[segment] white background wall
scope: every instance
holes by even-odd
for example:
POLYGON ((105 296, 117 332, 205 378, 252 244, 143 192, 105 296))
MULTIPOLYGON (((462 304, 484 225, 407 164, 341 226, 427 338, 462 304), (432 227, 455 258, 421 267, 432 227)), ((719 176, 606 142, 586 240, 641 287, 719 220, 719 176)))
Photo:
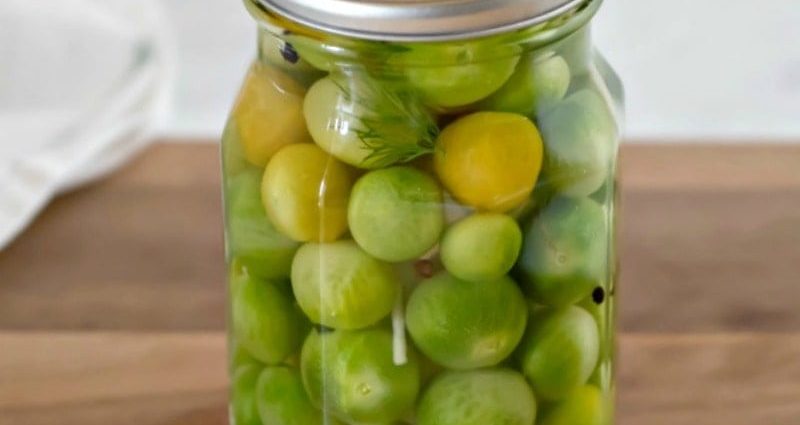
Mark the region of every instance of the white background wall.
MULTIPOLYGON (((800 0, 607 0, 595 24, 597 44, 620 73, 626 84, 628 101, 627 134, 632 140, 688 141, 703 139, 742 141, 768 140, 800 141, 800 0)), ((227 111, 254 50, 254 24, 239 0, 165 0, 178 39, 179 55, 178 87, 173 117, 164 129, 169 135, 214 136, 220 133, 227 111)))

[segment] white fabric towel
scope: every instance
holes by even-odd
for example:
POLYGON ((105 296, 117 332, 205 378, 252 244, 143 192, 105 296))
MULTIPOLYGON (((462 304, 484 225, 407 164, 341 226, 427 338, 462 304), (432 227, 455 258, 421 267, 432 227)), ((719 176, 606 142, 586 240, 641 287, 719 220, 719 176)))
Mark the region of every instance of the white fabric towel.
POLYGON ((0 250, 20 233, 42 207, 56 194, 109 172, 147 143, 168 113, 174 77, 175 48, 161 5, 155 0, 63 0, 56 2, 32 2, 28 0, 3 0, 0 4, 0 250))

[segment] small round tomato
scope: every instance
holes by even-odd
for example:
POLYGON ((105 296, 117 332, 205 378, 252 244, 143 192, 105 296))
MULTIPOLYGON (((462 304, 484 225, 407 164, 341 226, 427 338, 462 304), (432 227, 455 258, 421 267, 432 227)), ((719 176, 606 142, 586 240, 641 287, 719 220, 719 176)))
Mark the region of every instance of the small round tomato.
POLYGON ((407 65, 406 72, 409 81, 420 93, 426 104, 438 109, 449 109, 471 104, 488 96, 500 88, 511 76, 519 59, 518 53, 513 51, 498 53, 494 51, 497 47, 483 43, 467 43, 448 46, 438 45, 416 45, 394 58, 393 62, 407 65))
POLYGON ((501 362, 511 354, 523 336, 528 315, 526 303, 520 290, 510 278, 505 277, 492 281, 473 282, 460 280, 447 273, 441 273, 420 284, 411 295, 406 310, 406 324, 412 338, 419 349, 434 361, 451 369, 466 369, 493 366, 501 362))
POLYGON ((589 313, 579 307, 571 306, 566 308, 535 307, 529 321, 529 325, 518 352, 518 356, 523 372, 536 393, 541 399, 551 401, 561 400, 568 396, 571 392, 587 382, 598 362, 600 341, 597 324, 589 313))
POLYGON ((420 370, 414 353, 410 352, 404 365, 393 362, 393 341, 391 332, 377 328, 356 331, 312 332, 304 344, 301 359, 301 368, 305 387, 312 401, 324 410, 349 423, 395 423, 413 410, 420 386, 420 370))
POLYGON ((500 279, 511 270, 518 257, 522 243, 522 233, 516 221, 508 215, 488 213, 478 213, 470 216, 454 224, 445 234, 441 243, 441 259, 448 271, 460 279, 474 281, 488 281, 500 279))
POLYGON ((261 421, 258 411, 256 401, 256 386, 262 367, 256 364, 248 364, 235 369, 231 378, 231 414, 237 425, 261 425, 261 421))
POLYGON ((525 56, 520 62, 515 72, 504 86, 480 104, 488 110, 520 113, 527 116, 532 116, 547 109, 563 98, 569 89, 571 78, 569 66, 563 58, 551 52, 525 56))
POLYGON ((262 183, 262 199, 268 216, 277 229, 296 241, 334 241, 347 231, 347 207, 351 188, 356 178, 352 170, 313 144, 298 144, 285 147, 272 158, 265 170, 262 183))
POLYGON ((400 292, 400 285, 391 265, 370 256, 353 241, 339 241, 325 244, 309 243, 300 248, 295 257, 292 267, 292 287, 300 307, 313 322, 337 329, 354 329, 363 328, 374 324, 390 313, 400 292))
POLYGON ((526 117, 518 114, 501 112, 477 112, 459 119, 447 126, 439 136, 435 159, 435 168, 440 179, 456 200, 481 210, 496 212, 505 212, 521 205, 530 195, 537 180, 542 165, 543 145, 541 136, 535 125, 526 117))
POLYGON ((567 398, 560 402, 543 409, 539 424, 544 425, 606 425, 610 424, 610 420, 611 404, 607 397, 596 387, 588 385, 577 388, 567 398))
POLYGON ((275 153, 285 146, 294 143, 308 143, 312 141, 306 127, 302 111, 305 89, 296 81, 273 66, 257 63, 251 67, 234 108, 232 118, 235 123, 244 156, 253 165, 263 167, 275 153))
POLYGON ((298 350, 309 328, 309 324, 286 291, 272 283, 242 275, 232 282, 232 327, 235 340, 239 343, 256 359, 267 364, 279 364, 298 350))
POLYGON ((558 197, 551 200, 547 206, 539 212, 525 231, 523 247, 519 262, 520 274, 529 294, 539 303, 555 306, 562 306, 573 304, 590 295, 593 290, 607 280, 609 272, 608 268, 607 247, 609 227, 607 212, 599 203, 587 198, 558 197))
POLYGON ((533 392, 520 374, 509 369, 480 369, 469 371, 447 372, 436 378, 423 395, 417 411, 417 424, 422 425, 533 425, 536 417, 537 405, 533 392))
POLYGON ((424 172, 411 167, 399 166, 369 172, 358 180, 354 187, 349 205, 348 220, 353 237, 366 252, 375 257, 386 261, 397 262, 406 261, 422 256, 436 244, 444 226, 444 215, 442 203, 442 192, 436 180, 424 172))

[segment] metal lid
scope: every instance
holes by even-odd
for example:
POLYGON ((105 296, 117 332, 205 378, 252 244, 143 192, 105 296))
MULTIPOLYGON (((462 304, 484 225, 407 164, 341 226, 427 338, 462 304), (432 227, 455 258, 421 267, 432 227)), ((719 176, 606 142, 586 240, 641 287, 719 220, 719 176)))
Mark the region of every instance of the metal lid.
POLYGON ((495 34, 540 23, 573 9, 588 0, 254 0, 265 8, 286 18, 326 32, 370 40, 419 41, 450 40, 495 34))

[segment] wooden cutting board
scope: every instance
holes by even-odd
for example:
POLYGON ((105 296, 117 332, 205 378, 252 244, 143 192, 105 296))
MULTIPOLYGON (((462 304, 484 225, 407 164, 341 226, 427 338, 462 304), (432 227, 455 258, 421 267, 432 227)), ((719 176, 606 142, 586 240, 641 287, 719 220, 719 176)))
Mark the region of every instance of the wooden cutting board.
MULTIPOLYGON (((20 238, 0 254, 0 425, 120 425, 223 424, 227 421, 224 331, 225 307, 218 154, 214 145, 163 143, 149 149, 127 167, 109 178, 56 199, 20 238)), ((622 281, 620 285, 620 341, 617 417, 620 425, 754 425, 797 425, 800 421, 800 145, 702 145, 626 145, 622 155, 622 281)))

